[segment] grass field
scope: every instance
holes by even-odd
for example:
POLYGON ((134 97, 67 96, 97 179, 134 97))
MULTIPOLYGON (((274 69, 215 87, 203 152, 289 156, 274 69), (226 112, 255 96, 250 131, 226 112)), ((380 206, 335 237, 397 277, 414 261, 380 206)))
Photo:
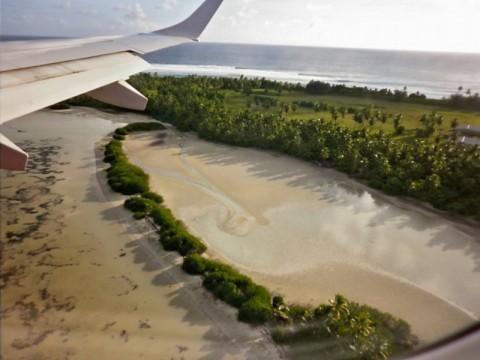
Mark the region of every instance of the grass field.
MULTIPOLYGON (((249 102, 253 104, 251 109, 268 112, 278 112, 281 108, 280 103, 287 103, 291 104, 303 102, 326 103, 330 106, 358 109, 372 105, 381 112, 390 116, 385 124, 377 122, 372 129, 382 129, 387 132, 393 132, 393 114, 403 114, 402 124, 405 128, 403 138, 414 136, 416 129, 423 128, 420 120, 422 116, 435 112, 444 117, 443 124, 438 127, 437 132, 444 135, 451 130, 451 121, 457 119, 459 125, 467 125, 480 126, 480 111, 459 110, 441 106, 436 106, 403 102, 397 102, 366 98, 343 96, 326 96, 314 95, 299 91, 280 94, 274 92, 266 93, 262 90, 254 90, 250 96, 234 91, 224 91, 227 107, 238 110, 244 109, 249 102), (276 99, 278 106, 266 109, 261 105, 255 105, 252 99, 256 95, 276 99)), ((316 111, 312 108, 297 106, 295 111, 291 110, 287 114, 287 119, 300 119, 323 118, 328 121, 332 119, 331 111, 316 111)), ((340 115, 336 121, 350 127, 359 127, 360 125, 354 121, 352 114, 347 114, 344 118, 340 115)))

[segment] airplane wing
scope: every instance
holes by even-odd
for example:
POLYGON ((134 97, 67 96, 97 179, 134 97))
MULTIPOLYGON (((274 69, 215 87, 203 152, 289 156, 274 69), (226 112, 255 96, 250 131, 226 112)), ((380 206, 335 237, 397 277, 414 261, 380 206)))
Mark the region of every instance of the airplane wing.
MULTIPOLYGON (((2 42, 0 57, 0 124, 59 102, 84 93, 98 99, 121 107, 144 111, 148 100, 125 81, 129 76, 150 68, 149 64, 138 56, 146 53, 192 41, 196 41, 220 6, 223 0, 206 0, 191 16, 176 25, 149 33, 118 37, 101 37, 80 39, 2 42)), ((0 169, 17 170, 24 170, 28 160, 28 155, 4 136, 0 134, 0 169)))

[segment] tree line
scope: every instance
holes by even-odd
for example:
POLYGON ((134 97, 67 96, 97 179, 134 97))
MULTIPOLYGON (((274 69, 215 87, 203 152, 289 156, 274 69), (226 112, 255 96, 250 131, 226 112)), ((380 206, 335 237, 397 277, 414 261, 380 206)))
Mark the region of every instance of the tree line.
POLYGON ((461 93, 462 87, 459 87, 459 91, 451 95, 447 98, 441 99, 428 99, 426 95, 419 92, 412 93, 408 93, 407 88, 392 90, 384 88, 382 89, 372 89, 365 87, 358 87, 356 86, 348 87, 344 84, 336 85, 321 81, 316 81, 312 80, 306 85, 305 89, 307 93, 318 95, 337 95, 357 97, 368 97, 374 99, 386 100, 400 102, 408 102, 428 105, 432 105, 450 107, 457 109, 476 110, 480 110, 480 97, 479 93, 472 94, 469 89, 463 94, 461 93))

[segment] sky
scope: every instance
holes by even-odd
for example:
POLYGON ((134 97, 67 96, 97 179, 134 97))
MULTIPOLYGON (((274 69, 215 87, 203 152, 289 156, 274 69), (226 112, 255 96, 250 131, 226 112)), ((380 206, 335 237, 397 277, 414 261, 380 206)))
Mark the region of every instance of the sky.
MULTIPOLYGON (((199 40, 207 42, 250 43, 308 46, 411 50, 466 52, 480 53, 480 0, 273 0, 224 0, 219 10, 199 40)), ((152 31, 175 23, 184 19, 200 5, 203 0, 2 0, 0 7, 1 19, 0 26, 2 35, 12 35, 63 36, 82 37, 104 35, 118 35, 152 31)))

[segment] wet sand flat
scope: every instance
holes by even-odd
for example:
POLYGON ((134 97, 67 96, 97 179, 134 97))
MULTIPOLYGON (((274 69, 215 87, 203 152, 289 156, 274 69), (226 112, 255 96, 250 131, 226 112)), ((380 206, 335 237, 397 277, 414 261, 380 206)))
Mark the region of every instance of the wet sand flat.
POLYGON ((407 320, 423 341, 430 341, 448 334, 477 319, 480 314, 480 287, 475 285, 480 282, 480 232, 478 228, 454 222, 449 218, 402 201, 379 194, 335 171, 275 153, 232 147, 200 141, 195 135, 179 133, 172 128, 168 132, 133 135, 124 144, 131 161, 145 169, 150 174, 153 189, 165 197, 167 206, 209 245, 210 254, 235 266, 258 282, 283 295, 290 301, 313 304, 323 303, 339 292, 354 300, 374 306, 407 320))
POLYGON ((235 312, 212 299, 201 287, 200 279, 185 275, 179 267, 180 260, 176 255, 164 252, 156 246, 157 236, 146 223, 133 221, 130 214, 122 208, 123 198, 110 192, 105 185, 101 153, 95 151, 104 136, 128 122, 147 119, 141 115, 110 115, 89 109, 77 108, 65 113, 42 111, 7 123, 1 128, 4 134, 30 153, 31 157, 28 172, 1 172, 1 320, 0 345, 1 357, 5 359, 209 359, 280 358, 281 351, 269 343, 263 329, 254 329, 235 320, 235 312))

